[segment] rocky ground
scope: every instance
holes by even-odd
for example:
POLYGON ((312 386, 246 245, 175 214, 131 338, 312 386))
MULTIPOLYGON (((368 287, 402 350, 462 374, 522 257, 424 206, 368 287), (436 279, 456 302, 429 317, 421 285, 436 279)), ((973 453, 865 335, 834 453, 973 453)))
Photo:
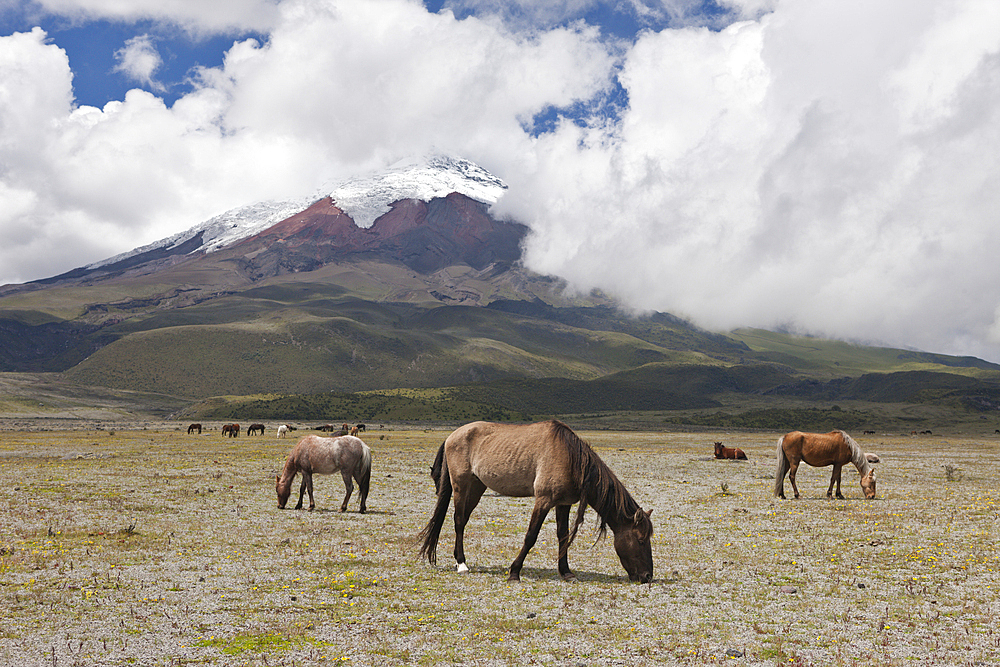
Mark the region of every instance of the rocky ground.
POLYGON ((292 441, 275 439, 272 424, 263 437, 223 439, 216 423, 201 435, 187 435, 185 423, 59 421, 0 422, 0 605, 0 663, 7 665, 147 665, 450 664, 507 665, 764 664, 975 665, 1000 663, 998 521, 998 442, 956 437, 862 436, 857 440, 880 455, 878 500, 864 501, 854 468, 844 470, 845 501, 824 498, 830 469, 800 469, 801 501, 772 498, 775 434, 582 432, 645 508, 653 508, 655 577, 651 585, 629 584, 608 540, 594 545, 593 512, 569 555, 580 582, 566 584, 556 576, 554 520, 550 517, 517 585, 506 584, 506 569, 521 543, 532 501, 486 495, 473 516, 465 538, 471 573, 457 574, 450 556, 454 533, 446 522, 436 568, 420 560, 414 537, 427 521, 435 497, 427 469, 447 431, 389 427, 362 435, 375 452, 369 514, 358 514, 356 496, 345 515, 337 512, 344 489, 339 477, 317 477, 317 511, 277 510, 273 482, 292 441), (749 462, 716 461, 710 451, 715 440, 746 450, 749 462))

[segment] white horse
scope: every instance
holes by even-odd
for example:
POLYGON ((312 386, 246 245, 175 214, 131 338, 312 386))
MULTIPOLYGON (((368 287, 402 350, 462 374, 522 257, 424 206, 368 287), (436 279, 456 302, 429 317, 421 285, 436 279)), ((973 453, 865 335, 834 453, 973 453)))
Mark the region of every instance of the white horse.
POLYGON ((276 438, 284 438, 288 432, 290 428, 285 424, 281 424, 277 429, 277 433, 276 438))

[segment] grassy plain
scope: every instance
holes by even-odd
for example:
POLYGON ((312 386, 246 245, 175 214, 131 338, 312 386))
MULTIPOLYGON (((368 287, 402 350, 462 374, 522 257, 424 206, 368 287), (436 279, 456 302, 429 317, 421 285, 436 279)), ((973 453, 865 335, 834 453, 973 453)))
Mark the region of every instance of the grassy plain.
POLYGON ((579 583, 563 583, 555 572, 554 518, 550 517, 517 585, 506 584, 506 569, 521 543, 532 501, 487 495, 473 515, 465 541, 472 572, 459 576, 450 557, 454 534, 446 523, 436 568, 418 559, 414 537, 430 515, 434 497, 427 467, 448 430, 377 426, 365 436, 374 458, 369 514, 335 512, 344 491, 339 477, 317 477, 317 511, 277 510, 272 481, 293 441, 275 439, 272 424, 263 437, 222 439, 217 423, 199 437, 174 422, 112 424, 7 420, 0 427, 0 606, 0 663, 7 665, 392 665, 401 664, 552 665, 685 664, 812 665, 1000 664, 998 531, 1000 527, 1000 441, 992 437, 876 435, 856 438, 880 456, 878 500, 863 501, 854 469, 844 471, 845 501, 824 498, 830 469, 800 469, 801 501, 772 498, 775 433, 695 433, 579 431, 616 471, 643 507, 653 508, 655 579, 651 585, 629 584, 608 540, 594 545, 593 511, 569 555, 579 583), (715 439, 746 450, 750 462, 715 461, 710 452, 715 439))

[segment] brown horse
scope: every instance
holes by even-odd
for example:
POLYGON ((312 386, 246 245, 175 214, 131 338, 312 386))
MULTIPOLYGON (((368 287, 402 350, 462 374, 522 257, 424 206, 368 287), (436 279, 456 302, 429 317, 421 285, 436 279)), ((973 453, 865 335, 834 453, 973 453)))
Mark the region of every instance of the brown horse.
POLYGON ((584 441, 562 422, 553 420, 529 425, 509 425, 476 421, 457 429, 443 443, 432 471, 438 490, 438 497, 432 518, 417 538, 423 540, 420 554, 436 564, 436 548, 449 505, 454 495, 456 538, 454 552, 458 572, 468 572, 464 550, 464 530, 471 514, 488 487, 504 496, 536 498, 522 548, 510 567, 508 581, 518 581, 525 558, 536 541, 542 525, 550 509, 555 508, 559 550, 558 571, 564 580, 576 580, 569 567, 567 555, 589 504, 600 516, 598 539, 604 536, 608 527, 613 530, 615 550, 631 581, 646 583, 652 581, 653 571, 651 544, 653 529, 649 511, 643 511, 611 470, 584 441), (570 506, 578 501, 579 506, 571 533, 569 527, 570 506))
POLYGON ((238 437, 240 430, 240 426, 237 422, 233 424, 227 424, 222 427, 222 435, 232 437, 238 437))
POLYGON ((371 474, 371 455, 369 447, 358 438, 349 435, 332 438, 309 435, 301 439, 292 449, 286 461, 282 474, 276 477, 276 489, 279 509, 284 509, 290 494, 291 486, 296 474, 301 472, 302 478, 296 510, 303 507, 303 495, 307 489, 310 500, 309 511, 315 509, 312 474, 330 474, 340 471, 347 491, 339 511, 345 512, 353 490, 352 476, 358 483, 360 495, 359 513, 365 513, 371 474))
POLYGON ((247 436, 253 436, 258 430, 261 435, 265 432, 265 425, 260 423, 256 423, 249 426, 246 431, 247 436))
POLYGON ((199 423, 194 423, 188 426, 187 434, 191 434, 195 430, 198 434, 202 434, 202 425, 199 423))
POLYGON ((714 442, 715 459, 732 459, 747 460, 747 456, 743 450, 738 448, 734 448, 724 447, 721 442, 714 442))
POLYGON ((787 472, 796 499, 800 497, 796 483, 796 472, 801 460, 814 467, 834 466, 826 497, 831 498, 836 483, 836 498, 843 499, 840 486, 842 465, 849 462, 856 466, 861 476, 860 483, 866 499, 873 499, 876 494, 876 482, 874 469, 858 444, 844 431, 836 430, 826 434, 805 433, 796 431, 791 432, 780 438, 777 444, 777 462, 775 476, 774 495, 784 498, 784 478, 787 472))

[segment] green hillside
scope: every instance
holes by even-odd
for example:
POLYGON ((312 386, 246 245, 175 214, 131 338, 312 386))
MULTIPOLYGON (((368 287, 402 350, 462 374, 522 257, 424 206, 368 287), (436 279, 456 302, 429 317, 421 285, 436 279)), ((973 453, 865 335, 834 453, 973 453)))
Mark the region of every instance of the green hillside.
MULTIPOLYGON (((775 425, 884 424, 892 428, 942 421, 993 424, 1000 408, 1000 366, 975 359, 868 346, 747 328, 726 334, 705 331, 666 313, 631 316, 598 297, 572 300, 559 295, 557 282, 512 271, 477 274, 466 266, 420 278, 398 266, 369 262, 337 265, 249 284, 165 284, 166 276, 148 276, 131 284, 100 285, 89 292, 81 286, 26 290, 0 297, 0 373, 49 373, 79 396, 87 386, 146 396, 170 396, 189 406, 180 414, 210 418, 409 420, 530 419, 560 415, 599 420, 606 415, 628 414, 649 424, 772 429, 775 425)), ((215 281, 228 274, 220 259, 203 270, 215 281)), ((0 397, 21 409, 30 403, 18 381, 18 397, 0 397)), ((183 279, 194 281, 199 274, 187 267, 183 279)))

